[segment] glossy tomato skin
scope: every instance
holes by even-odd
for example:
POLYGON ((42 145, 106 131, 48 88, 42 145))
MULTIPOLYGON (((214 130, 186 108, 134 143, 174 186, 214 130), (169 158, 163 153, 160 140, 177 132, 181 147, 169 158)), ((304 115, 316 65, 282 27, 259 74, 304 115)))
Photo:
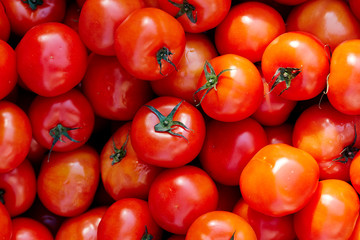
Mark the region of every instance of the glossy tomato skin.
POLYGON ((32 239, 53 240, 54 239, 51 233, 48 228, 39 222, 31 218, 25 217, 17 217, 12 220, 12 237, 11 239, 23 240, 32 239))
POLYGON ((61 226, 56 234, 55 240, 84 239, 97 239, 97 232, 98 226, 104 214, 108 207, 106 206, 96 207, 91 209, 80 215, 70 218, 63 222, 61 226))
POLYGON ((92 202, 98 185, 100 176, 99 161, 99 154, 92 148, 85 145, 75 150, 66 152, 52 152, 50 159, 44 158, 38 177, 37 182, 38 195, 44 206, 57 215, 67 217, 72 217, 80 214, 86 211, 92 202))
POLYGON ((12 221, 10 215, 7 210, 5 206, 2 204, 0 204, 0 238, 5 240, 9 240, 11 239, 12 231, 12 221))
POLYGON ((154 8, 142 8, 132 12, 119 26, 116 30, 115 35, 115 51, 120 63, 129 73, 137 78, 145 80, 157 80, 162 78, 173 72, 181 59, 185 49, 185 33, 180 23, 168 13, 160 9, 154 8), (159 51, 164 48, 168 49, 168 58, 173 64, 161 59, 161 66, 158 62, 157 57, 159 51))
POLYGON ((115 56, 103 56, 95 54, 90 54, 89 61, 86 73, 82 82, 82 91, 89 100, 94 109, 94 111, 97 115, 107 119, 123 121, 127 121, 132 119, 138 109, 144 104, 152 99, 153 93, 149 82, 137 79, 129 74, 120 64, 115 56))
POLYGON ((180 167, 194 160, 202 148, 205 136, 205 122, 203 117, 199 110, 189 103, 178 98, 172 97, 159 97, 152 100, 146 104, 155 108, 164 116, 168 116, 177 104, 181 103, 174 115, 173 120, 182 122, 188 129, 175 125, 172 131, 177 134, 181 134, 183 137, 173 135, 167 132, 156 132, 154 126, 159 123, 159 118, 147 106, 142 106, 135 115, 133 119, 130 134, 132 145, 139 159, 156 166, 165 167, 180 167))
POLYGON ((306 205, 314 193, 318 184, 319 178, 319 168, 317 163, 313 157, 308 153, 302 150, 285 144, 280 143, 278 144, 271 144, 266 146, 259 150, 244 168, 240 178, 240 189, 244 200, 248 203, 251 208, 264 214, 276 217, 280 217, 294 213, 298 211, 306 205))
POLYGON ((320 39, 324 44, 329 45, 332 51, 342 42, 346 40, 360 38, 360 24, 352 13, 345 0, 310 0, 292 9, 286 21, 287 31, 303 31, 311 33, 320 39))
MULTIPOLYGON (((186 14, 182 15, 176 18, 181 24, 186 32, 197 33, 204 32, 213 28, 214 28, 220 24, 229 12, 231 5, 231 0, 190 0, 186 2, 194 7, 195 9, 192 14, 195 21, 196 22, 192 22, 186 14)), ((159 7, 170 14, 175 17, 181 9, 175 6, 170 1, 166 0, 158 0, 159 7)), ((172 2, 179 4, 183 4, 185 1, 180 0, 176 0, 172 2)))
POLYGON ((176 234, 186 234, 190 226, 197 217, 207 212, 216 210, 218 202, 218 191, 214 182, 205 171, 197 167, 188 165, 177 168, 167 169, 160 173, 151 185, 148 198, 150 212, 160 227, 169 232, 176 234))
POLYGON ((97 239, 119 239, 126 240, 141 239, 141 238, 145 232, 145 228, 147 228, 148 233, 152 235, 152 240, 160 240, 162 235, 163 230, 159 227, 155 221, 150 213, 148 203, 144 200, 139 199, 135 198, 125 198, 117 201, 108 207, 99 224, 98 228, 98 232, 97 239))
POLYGON ((21 39, 15 50, 17 55, 17 68, 19 76, 28 89, 40 95, 48 97, 60 95, 68 91, 80 83, 85 73, 87 64, 87 52, 78 34, 72 29, 66 25, 61 23, 52 22, 50 23, 44 23, 36 26, 27 32, 21 39))
POLYGON ((113 199, 118 200, 124 198, 138 198, 146 200, 148 195, 151 184, 156 177, 161 172, 162 168, 154 166, 144 162, 138 158, 132 147, 131 139, 129 139, 129 135, 131 126, 131 122, 127 122, 118 129, 111 137, 104 146, 101 152, 100 158, 101 168, 101 176, 105 189, 113 199), (117 149, 120 150, 124 145, 125 155, 122 157, 113 157, 115 153, 122 154, 117 149), (116 160, 120 161, 113 163, 115 159, 116 160), (114 145, 115 143, 116 149, 114 149, 114 145))
POLYGON ((10 25, 9 20, 6 14, 4 9, 3 4, 0 4, 0 39, 4 41, 8 41, 10 36, 10 25))
POLYGON ((122 0, 87 0, 82 7, 79 20, 79 35, 86 46, 93 52, 102 55, 111 56, 115 56, 114 41, 114 32, 121 22, 134 10, 144 7, 142 0, 134 0, 130 1, 122 0))
POLYGON ((24 161, 29 150, 31 142, 32 130, 29 118, 22 109, 13 103, 3 100, 0 103, 0 158, 2 159, 0 165, 0 173, 8 172, 20 165, 22 161, 24 161))
POLYGON ((359 80, 357 76, 360 72, 360 68, 357 63, 360 61, 360 50, 359 52, 360 40, 358 39, 342 42, 334 51, 331 60, 330 69, 330 73, 328 83, 328 91, 327 95, 330 102, 337 110, 346 114, 356 115, 360 115, 360 105, 357 100, 360 98, 360 93, 359 80))
POLYGON ((305 207, 294 215, 294 225, 297 236, 300 240, 304 239, 308 240, 315 239, 348 239, 352 233, 356 223, 359 213, 359 198, 353 187, 345 181, 334 179, 328 179, 320 181, 317 189, 310 201, 305 207))
POLYGON ((66 1, 60 0, 44 0, 42 4, 36 6, 36 9, 32 10, 27 2, 27 1, 8 0, 6 1, 2 1, 11 26, 11 31, 20 36, 22 36, 31 28, 35 26, 43 23, 52 22, 61 22, 64 17, 66 9, 66 1))
POLYGON ((202 215, 196 219, 190 227, 186 235, 185 240, 205 240, 209 239, 226 240, 230 239, 234 234, 234 239, 245 240, 253 240, 257 239, 256 235, 254 231, 250 225, 244 219, 238 215, 234 213, 225 211, 212 211, 202 215), (214 223, 215 223, 217 227, 214 227, 214 223))
MULTIPOLYGON (((201 106, 205 113, 210 117, 217 120, 227 122, 235 122, 246 118, 253 114, 262 101, 263 95, 263 85, 259 71, 252 62, 245 58, 234 54, 227 54, 212 58, 209 62, 218 76, 216 85, 207 93, 201 102, 201 106), (230 69, 220 75, 220 71, 230 69)), ((198 83, 198 89, 207 83, 205 73, 203 70, 198 83)), ((198 91, 197 98, 200 100, 207 90, 198 91)))
POLYGON ((263 52, 268 44, 279 35, 285 32, 285 24, 281 15, 275 9, 264 3, 253 1, 255 2, 247 2, 238 4, 232 7, 229 13, 221 23, 216 27, 215 36, 215 41, 216 47, 220 54, 228 54, 230 53, 242 56, 248 59, 252 62, 257 62, 261 60, 263 52))
POLYGON ((17 82, 17 78, 18 76, 16 66, 16 57, 14 49, 6 42, 5 41, 0 39, 0 57, 1 55, 0 62, 0 99, 2 99, 8 95, 14 88, 17 82))
POLYGON ((213 120, 208 120, 206 127, 206 135, 202 150, 199 155, 201 165, 206 172, 216 181, 223 184, 235 186, 239 184, 239 179, 243 169, 257 151, 268 144, 267 137, 263 128, 258 122, 250 118, 248 118, 235 122, 224 122, 213 120))
POLYGON ((213 43, 207 35, 200 33, 196 34, 186 33, 186 43, 184 53, 184 57, 179 61, 178 70, 159 80, 153 81, 150 82, 153 90, 158 96, 172 96, 184 99, 190 103, 195 104, 194 99, 194 93, 197 89, 198 81, 203 69, 206 59, 207 61, 219 55, 218 54, 213 43))
POLYGON ((54 97, 47 97, 37 96, 32 102, 30 106, 28 115, 32 124, 33 132, 33 136, 38 143, 48 149, 52 148, 54 137, 49 134, 51 130, 60 124, 64 127, 69 128, 68 133, 71 138, 76 141, 73 141, 62 135, 60 140, 56 142, 52 149, 54 151, 66 151, 73 150, 85 144, 91 135, 94 127, 94 113, 91 105, 84 95, 78 89, 72 89, 71 91, 54 97))

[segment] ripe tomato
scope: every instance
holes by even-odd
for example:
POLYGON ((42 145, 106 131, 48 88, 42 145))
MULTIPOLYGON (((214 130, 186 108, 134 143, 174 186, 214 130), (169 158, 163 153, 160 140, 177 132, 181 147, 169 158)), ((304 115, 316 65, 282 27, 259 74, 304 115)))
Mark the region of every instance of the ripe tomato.
POLYGON ((289 14, 286 21, 287 31, 303 31, 311 33, 317 37, 325 44, 330 46, 331 50, 335 49, 337 45, 346 40, 360 38, 360 24, 352 13, 346 1, 342 0, 311 0, 293 8, 289 14))
POLYGON ((64 18, 63 23, 70 27, 78 33, 79 33, 79 20, 81 9, 76 2, 72 1, 74 2, 70 2, 66 9, 66 12, 64 18))
POLYGON ((234 54, 225 54, 212 59, 204 65, 204 70, 201 75, 198 84, 198 89, 195 93, 200 101, 199 103, 206 114, 210 117, 217 120, 227 122, 235 122, 247 118, 256 111, 262 100, 263 96, 263 85, 259 71, 252 62, 245 58, 234 54))
POLYGON ((20 36, 22 36, 31 28, 35 26, 43 23, 52 22, 61 22, 64 17, 66 9, 66 1, 62 0, 26 0, 22 1, 14 0, 5 0, 7 1, 2 1, 11 26, 11 31, 20 36))
POLYGON ((87 64, 87 53, 84 45, 75 31, 66 25, 61 23, 52 22, 50 23, 44 23, 31 28, 21 39, 15 50, 17 58, 17 68, 19 76, 28 89, 40 95, 48 97, 62 94, 68 91, 80 83, 85 73, 87 64))
POLYGON ((348 239, 352 233, 359 214, 359 198, 356 192, 351 185, 344 181, 335 179, 321 180, 315 193, 306 206, 294 215, 294 223, 295 231, 299 240, 320 239, 328 240, 331 239, 348 239))
POLYGON ((311 155, 303 150, 281 143, 279 144, 271 144, 266 146, 259 150, 244 168, 240 178, 240 189, 244 200, 248 203, 251 208, 264 214, 276 217, 280 217, 297 212, 306 205, 314 193, 318 184, 319 176, 319 168, 317 163, 311 155))
POLYGON ((354 229, 349 239, 347 240, 356 240, 360 239, 360 218, 358 218, 355 225, 354 229))
POLYGON ((161 228, 157 224, 150 213, 148 203, 144 200, 139 199, 135 198, 125 198, 117 201, 108 207, 99 224, 98 228, 98 232, 97 239, 119 239, 123 240, 146 239, 160 240, 163 232, 161 228), (148 237, 150 233, 151 237, 148 237))
POLYGON ((357 63, 360 61, 360 39, 353 40, 349 40, 342 43, 334 50, 331 60, 330 69, 330 73, 328 81, 328 90, 327 95, 330 102, 337 110, 346 114, 356 115, 360 115, 360 104, 357 99, 360 99, 360 89, 359 85, 360 81, 358 77, 357 77, 360 73, 360 68, 357 63))
POLYGON ((195 105, 193 94, 197 89, 198 81, 204 66, 205 62, 219 55, 218 54, 214 45, 208 36, 204 34, 194 34, 186 33, 186 42, 184 54, 178 65, 178 70, 159 80, 151 81, 151 87, 158 96, 174 96, 185 100, 195 105))
POLYGON ((133 11, 144 7, 142 0, 133 0, 129 1, 125 0, 87 0, 82 7, 79 20, 79 33, 82 40, 87 47, 93 52, 102 55, 115 56, 114 41, 114 34, 116 29, 125 18, 133 11))
POLYGON ((246 2, 238 4, 232 7, 230 11, 222 22, 216 27, 215 36, 215 41, 216 47, 220 54, 236 54, 244 57, 248 59, 252 62, 257 62, 261 60, 263 52, 268 44, 279 35, 285 32, 285 24, 283 19, 279 12, 265 3, 255 2, 246 2))
POLYGON ((1 203, 0 204, 0 239, 6 240, 10 240, 11 239, 12 231, 12 221, 10 216, 5 206, 1 203))
POLYGON ((148 199, 150 212, 154 219, 160 227, 169 232, 176 234, 185 234, 190 226, 197 217, 207 212, 216 210, 218 202, 218 191, 214 182, 205 171, 197 167, 189 165, 171 169, 166 169, 156 177, 150 188, 148 199))
POLYGON ((149 82, 137 79, 129 74, 120 64, 115 56, 104 56, 93 54, 90 57, 86 73, 81 85, 83 92, 90 102, 93 107, 96 114, 97 115, 107 119, 116 120, 127 121, 132 119, 138 109, 144 104, 152 99, 153 93, 149 82))
POLYGON ((155 8, 142 8, 132 12, 119 26, 115 33, 115 51, 120 63, 129 73, 137 78, 147 80, 157 80, 166 76, 177 69, 178 64, 183 55, 185 47, 185 33, 180 23, 169 14, 162 10, 155 8))
POLYGON ((324 46, 313 36, 309 34, 300 32, 288 32, 279 36, 270 43, 266 48, 263 55, 261 65, 263 74, 266 81, 270 85, 270 90, 284 98, 290 100, 307 100, 313 98, 322 92, 325 87, 327 76, 329 72, 329 54, 324 46))
POLYGON ((22 240, 35 239, 48 240, 52 240, 54 239, 49 229, 45 226, 39 222, 31 218, 27 217, 17 217, 12 220, 12 238, 10 239, 22 240))
POLYGON ((22 109, 13 103, 3 100, 0 103, 0 160, 1 158, 0 167, 0 173, 8 172, 20 165, 23 160, 25 159, 30 147, 32 136, 32 128, 28 117, 22 109))
POLYGON ((132 197, 146 200, 148 196, 150 185, 161 170, 161 168, 148 164, 139 159, 133 149, 131 141, 129 137, 131 125, 131 122, 127 122, 118 129, 111 137, 104 146, 101 152, 100 158, 102 182, 103 182, 105 189, 113 199, 118 200, 122 198, 128 198, 132 197))
POLYGON ((216 27, 227 15, 230 9, 231 5, 231 0, 168 0, 158 0, 159 8, 167 12, 171 15, 175 17, 181 24, 186 32, 198 33, 206 31, 216 27))
POLYGON ((177 167, 182 166, 192 161, 199 153, 203 145, 205 134, 205 122, 203 117, 199 110, 189 103, 178 98, 172 97, 159 97, 152 100, 138 110, 133 119, 130 135, 133 147, 139 159, 156 166, 165 167, 177 167))
POLYGON ((254 120, 250 118, 248 118, 235 122, 223 122, 215 120, 208 120, 206 127, 206 134, 204 143, 199 156, 202 168, 216 181, 223 184, 235 186, 239 184, 239 180, 242 170, 258 150, 268 144, 266 135, 262 126, 254 120))
POLYGON ((46 148, 55 151, 66 151, 73 150, 85 144, 91 135, 94 125, 94 115, 92 107, 84 95, 79 91, 73 88, 73 90, 55 97, 47 97, 37 96, 32 102, 30 106, 28 115, 32 124, 33 136, 37 142, 46 148))
POLYGON ((100 176, 99 163, 99 155, 94 149, 88 146, 83 146, 75 150, 66 152, 53 152, 49 161, 47 158, 43 159, 37 182, 37 188, 39 197, 44 206, 54 213, 60 216, 71 217, 78 215, 86 211, 91 204, 97 188, 100 176))
POLYGON ((0 39, 0 57, 1 55, 0 62, 0 100, 7 96, 14 88, 17 82, 17 76, 18 78, 16 67, 16 57, 14 49, 6 42, 0 39))
POLYGON ((5 12, 4 8, 2 3, 0 3, 0 39, 4 41, 8 41, 10 36, 10 24, 6 13, 5 12))
POLYGON ((250 224, 246 222, 243 218, 236 214, 231 212, 223 211, 212 211, 202 215, 196 219, 190 227, 186 235, 186 240, 205 240, 209 239, 224 240, 234 240, 232 239, 241 240, 256 240, 257 238, 255 233, 250 224), (214 226, 216 223, 216 227, 214 226))

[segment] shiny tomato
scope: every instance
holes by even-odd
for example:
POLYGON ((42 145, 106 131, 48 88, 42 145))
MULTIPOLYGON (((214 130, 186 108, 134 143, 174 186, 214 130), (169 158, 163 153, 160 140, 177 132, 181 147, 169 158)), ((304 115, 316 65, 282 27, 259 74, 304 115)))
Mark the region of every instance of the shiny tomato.
POLYGON ((161 240, 162 233, 163 231, 157 224, 150 213, 148 203, 144 200, 133 198, 125 198, 117 201, 108 207, 99 224, 97 239, 119 239, 123 240, 146 239, 161 240))
POLYGON ((61 23, 52 22, 50 23, 44 23, 31 28, 21 39, 15 50, 17 58, 17 68, 19 76, 28 89, 40 95, 48 97, 62 94, 68 91, 80 83, 85 73, 87 64, 87 52, 84 45, 76 32, 66 25, 61 23))
POLYGON ((132 12, 119 26, 115 33, 115 49, 116 55, 122 65, 129 73, 137 78, 147 80, 157 80, 166 76, 177 69, 178 64, 182 57, 185 49, 185 35, 184 30, 180 23, 169 14, 162 10, 157 8, 142 8, 132 12))
POLYGON ((284 144, 280 143, 278 144, 271 144, 266 146, 259 150, 244 168, 240 178, 240 189, 244 200, 248 203, 251 208, 264 214, 276 217, 280 217, 297 212, 307 204, 314 193, 318 184, 319 178, 319 168, 317 163, 311 155, 303 150, 284 144))
POLYGON ((0 39, 0 94, 0 100, 7 96, 14 88, 17 82, 17 80, 18 76, 16 68, 16 57, 14 49, 6 42, 0 39))
POLYGON ((99 155, 94 149, 88 146, 83 146, 75 150, 66 152, 53 152, 49 161, 47 157, 43 160, 37 181, 37 188, 39 197, 44 206, 54 213, 60 216, 71 217, 78 215, 86 211, 92 202, 98 185, 100 176, 99 161, 99 155))
POLYGON ((87 47, 93 52, 102 55, 113 56, 115 55, 114 42, 114 34, 116 29, 125 18, 133 11, 144 7, 144 4, 142 0, 133 0, 129 1, 125 0, 87 0, 82 7, 79 20, 79 33, 82 40, 87 47))
POLYGON ((158 0, 159 8, 167 12, 176 18, 181 24, 186 32, 198 33, 206 31, 216 27, 219 23, 220 24, 227 15, 230 9, 231 5, 231 0, 175 0, 171 1, 167 0, 158 0))
POLYGON ((12 221, 10 216, 5 206, 1 203, 0 204, 0 239, 6 240, 10 240, 11 239, 12 231, 12 221))
POLYGON ((256 111, 262 100, 263 96, 263 85, 259 71, 252 62, 245 58, 234 54, 225 54, 212 59, 204 65, 204 69, 200 77, 198 84, 198 90, 194 93, 196 93, 202 108, 207 115, 212 118, 220 121, 231 122, 239 121, 248 117, 256 111))
POLYGON ((178 98, 172 97, 159 97, 152 100, 138 110, 133 119, 130 134, 131 141, 138 158, 150 164, 162 167, 177 167, 182 166, 194 160, 201 150, 205 136, 205 122, 203 117, 199 110, 189 103, 178 98))
POLYGON ((186 235, 186 240, 206 240, 210 239, 225 240, 256 240, 257 238, 255 233, 252 227, 243 218, 236 214, 231 212, 223 211, 212 211, 202 215, 196 219, 190 227, 186 235))
POLYGON ((252 62, 257 62, 261 60, 263 52, 268 44, 279 35, 285 32, 285 24, 283 19, 279 12, 278 12, 273 8, 266 4, 254 1, 252 2, 246 2, 238 4, 232 7, 230 11, 222 22, 216 27, 215 36, 215 41, 216 47, 220 54, 228 54, 230 53, 242 56, 248 59, 252 62))
POLYGON ((35 239, 48 240, 52 240, 54 239, 49 229, 45 226, 39 222, 31 218, 27 217, 17 217, 12 220, 12 238, 10 239, 23 240, 35 239))
POLYGON ((352 233, 359 215, 359 198, 353 187, 345 181, 334 179, 329 179, 320 181, 317 189, 313 196, 303 209, 302 209, 294 215, 294 225, 297 236, 299 240, 318 239, 348 239, 352 233))
POLYGON ((293 125, 289 123, 285 123, 277 126, 265 126, 264 129, 266 133, 268 141, 269 144, 280 143, 284 143, 289 145, 293 145, 292 143, 292 139, 293 125))
POLYGON ((243 169, 258 150, 267 145, 267 137, 262 126, 257 122, 251 118, 247 118, 236 122, 224 122, 213 120, 208 120, 206 127, 206 134, 204 143, 199 156, 202 168, 217 182, 227 185, 238 185, 240 176, 243 169))
POLYGON ((10 25, 9 20, 6 14, 2 3, 0 3, 0 39, 4 41, 8 41, 10 36, 10 25))
POLYGON ((186 234, 190 226, 197 217, 207 212, 216 210, 218 202, 218 191, 214 182, 204 170, 194 166, 184 166, 179 168, 167 169, 165 170, 156 177, 150 188, 148 199, 150 212, 160 227, 169 232, 176 234, 186 234))
POLYGON ((0 159, 2 159, 0 163, 0 173, 8 172, 20 165, 25 159, 30 147, 32 136, 32 129, 29 118, 22 109, 13 103, 4 100, 0 102, 0 159))

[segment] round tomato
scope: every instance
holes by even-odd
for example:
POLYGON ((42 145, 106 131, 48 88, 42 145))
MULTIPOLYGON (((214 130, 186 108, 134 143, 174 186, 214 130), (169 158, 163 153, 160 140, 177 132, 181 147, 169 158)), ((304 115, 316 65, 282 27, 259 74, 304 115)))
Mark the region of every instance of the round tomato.
POLYGON ((305 206, 315 192, 319 179, 319 168, 317 163, 311 155, 303 150, 284 144, 281 143, 277 144, 271 144, 266 146, 259 150, 244 168, 240 178, 240 188, 243 198, 250 207, 257 211, 270 216, 279 217, 294 213, 298 211, 305 206))
POLYGON ((207 212, 216 210, 218 202, 218 191, 214 182, 205 171, 197 167, 188 165, 177 168, 167 169, 158 175, 152 184, 149 193, 148 200, 150 212, 160 227, 169 232, 176 234, 186 234, 189 227, 197 217, 207 212))
POLYGON ((0 100, 7 96, 14 88, 17 82, 18 74, 17 76, 16 63, 16 57, 14 49, 6 42, 0 39, 0 94, 0 100))
POLYGON ((39 222, 31 218, 27 217, 17 217, 12 220, 12 237, 11 239, 23 240, 30 239, 53 240, 54 239, 49 229, 45 226, 39 222))
POLYGON ((10 36, 10 24, 6 13, 5 12, 4 8, 2 3, 0 3, 0 39, 4 41, 8 41, 10 36))
POLYGON ((21 39, 15 50, 16 52, 17 67, 18 73, 23 83, 32 91, 39 95, 49 97, 59 95, 68 91, 80 83, 85 73, 87 65, 87 52, 85 47, 77 33, 72 29, 66 25, 61 23, 52 22, 40 24, 32 28, 21 39))
POLYGON ((9 240, 11 239, 12 231, 12 221, 10 216, 5 206, 1 203, 0 204, 0 238, 4 240, 9 240))
POLYGON ((166 76, 177 69, 179 62, 183 56, 185 48, 185 33, 180 23, 169 14, 160 9, 154 8, 142 8, 132 12, 119 26, 115 33, 115 51, 120 63, 129 73, 137 78, 147 80, 157 80, 166 76))

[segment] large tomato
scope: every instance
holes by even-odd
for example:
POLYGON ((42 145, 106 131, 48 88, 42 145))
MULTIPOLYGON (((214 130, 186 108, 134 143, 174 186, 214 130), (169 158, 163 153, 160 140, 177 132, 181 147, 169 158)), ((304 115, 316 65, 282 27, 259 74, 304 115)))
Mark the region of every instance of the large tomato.
POLYGON ((46 226, 39 222, 29 217, 17 217, 12 220, 12 239, 22 240, 29 239, 54 240, 53 236, 50 231, 46 226))
POLYGON ((4 8, 1 2, 0 3, 0 39, 4 41, 8 41, 8 40, 10 36, 10 24, 7 16, 4 10, 4 8))
POLYGON ((17 82, 17 78, 18 76, 16 66, 16 57, 14 49, 6 42, 0 39, 0 94, 0 100, 7 96, 14 88, 17 82))
POLYGON ((132 12, 119 26, 115 33, 115 52, 121 64, 129 73, 137 78, 147 80, 157 80, 166 76, 177 69, 178 64, 182 57, 185 49, 185 35, 184 30, 179 22, 169 14, 160 9, 154 8, 142 8, 132 12))
POLYGON ((0 239, 6 240, 10 240, 11 239, 12 231, 12 221, 10 216, 5 206, 1 203, 0 204, 0 239))

